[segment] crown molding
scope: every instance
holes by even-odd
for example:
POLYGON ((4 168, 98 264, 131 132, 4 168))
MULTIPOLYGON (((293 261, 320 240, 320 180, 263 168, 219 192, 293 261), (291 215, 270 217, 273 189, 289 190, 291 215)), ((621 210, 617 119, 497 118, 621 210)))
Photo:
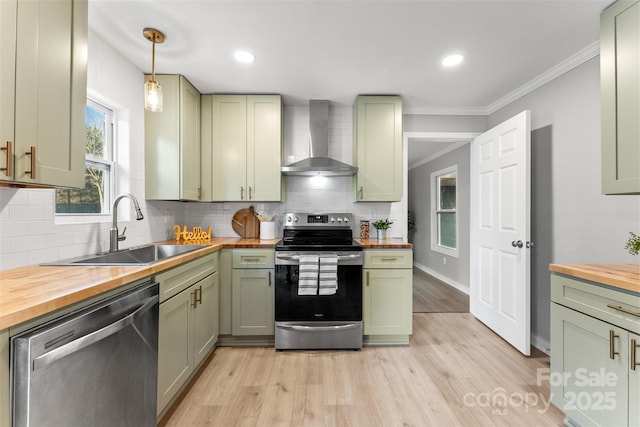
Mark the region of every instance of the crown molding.
POLYGON ((493 113, 522 97, 568 72, 595 57, 599 55, 600 51, 600 44, 598 40, 589 45, 573 55, 544 72, 528 82, 489 105, 485 107, 488 115, 493 113))

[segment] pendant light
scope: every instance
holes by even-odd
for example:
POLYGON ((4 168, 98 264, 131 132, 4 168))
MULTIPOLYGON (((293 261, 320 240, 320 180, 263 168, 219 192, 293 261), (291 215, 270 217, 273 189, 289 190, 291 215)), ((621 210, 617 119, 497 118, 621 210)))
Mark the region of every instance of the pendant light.
POLYGON ((164 42, 165 38, 163 33, 153 28, 144 28, 143 35, 146 39, 152 42, 152 75, 150 80, 144 84, 145 109, 155 112, 163 112, 163 100, 162 89, 159 83, 155 79, 155 47, 156 43, 160 44, 164 42))

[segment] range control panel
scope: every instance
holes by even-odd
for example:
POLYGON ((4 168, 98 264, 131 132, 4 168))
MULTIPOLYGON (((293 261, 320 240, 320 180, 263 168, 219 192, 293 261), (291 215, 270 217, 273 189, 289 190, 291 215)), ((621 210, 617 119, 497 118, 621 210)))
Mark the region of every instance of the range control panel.
POLYGON ((284 217, 284 227, 293 226, 326 227, 351 227, 353 220, 353 215, 349 213, 330 213, 326 214, 294 213, 286 213, 284 217))

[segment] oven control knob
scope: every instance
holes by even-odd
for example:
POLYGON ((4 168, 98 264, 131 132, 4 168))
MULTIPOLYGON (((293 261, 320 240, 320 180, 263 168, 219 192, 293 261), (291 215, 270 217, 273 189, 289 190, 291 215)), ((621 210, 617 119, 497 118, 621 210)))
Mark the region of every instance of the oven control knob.
POLYGON ((298 217, 296 216, 293 217, 293 222, 298 222, 298 217))
POLYGON ((331 216, 330 221, 332 223, 336 222, 336 220, 333 216, 332 218, 331 216))
POLYGON ((292 222, 292 217, 290 216, 287 217, 287 222, 292 222))
POLYGON ((348 217, 344 217, 343 222, 348 223, 349 222, 349 218, 348 217))

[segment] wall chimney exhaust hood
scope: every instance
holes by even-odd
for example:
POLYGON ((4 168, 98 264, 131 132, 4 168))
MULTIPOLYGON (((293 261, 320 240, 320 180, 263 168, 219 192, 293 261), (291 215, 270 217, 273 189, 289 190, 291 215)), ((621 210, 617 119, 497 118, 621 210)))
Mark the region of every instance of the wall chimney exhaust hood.
POLYGON ((349 165, 328 157, 328 139, 329 117, 329 101, 325 100, 309 100, 309 107, 310 131, 309 151, 310 157, 280 168, 283 175, 304 176, 351 176, 356 174, 358 170, 356 166, 349 165))

